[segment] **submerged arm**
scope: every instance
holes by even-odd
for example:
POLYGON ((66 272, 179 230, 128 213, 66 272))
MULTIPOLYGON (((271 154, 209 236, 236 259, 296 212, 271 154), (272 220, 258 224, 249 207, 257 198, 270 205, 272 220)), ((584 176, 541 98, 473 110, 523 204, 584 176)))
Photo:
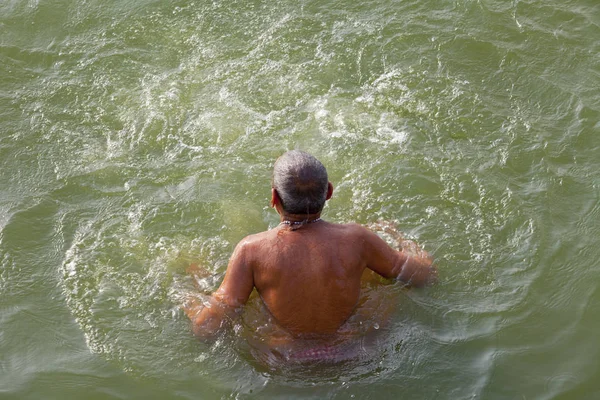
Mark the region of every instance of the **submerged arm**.
POLYGON ((242 241, 237 246, 229 262, 224 280, 217 291, 213 293, 208 302, 203 308, 201 305, 195 305, 186 310, 186 313, 192 322, 192 330, 197 337, 204 338, 212 338, 225 324, 227 319, 231 318, 237 309, 246 303, 254 286, 252 269, 248 254, 248 246, 246 242, 242 241))
POLYGON ((424 286, 437 280, 437 269, 433 266, 431 257, 428 253, 422 250, 413 242, 406 241, 412 248, 410 253, 403 249, 399 251, 393 249, 386 242, 373 232, 365 229, 364 235, 365 251, 365 256, 368 268, 387 278, 395 278, 409 285, 418 287, 424 286))

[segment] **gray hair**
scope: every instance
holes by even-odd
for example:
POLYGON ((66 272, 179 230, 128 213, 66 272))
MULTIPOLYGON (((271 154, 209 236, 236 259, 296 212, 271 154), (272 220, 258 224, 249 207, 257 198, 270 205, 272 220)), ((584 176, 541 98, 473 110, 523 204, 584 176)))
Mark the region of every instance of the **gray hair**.
POLYGON ((308 153, 298 150, 293 150, 285 153, 276 160, 274 167, 272 185, 278 194, 284 211, 291 214, 314 214, 319 212, 323 209, 326 199, 328 188, 328 179, 327 172, 322 163, 313 156, 308 153))

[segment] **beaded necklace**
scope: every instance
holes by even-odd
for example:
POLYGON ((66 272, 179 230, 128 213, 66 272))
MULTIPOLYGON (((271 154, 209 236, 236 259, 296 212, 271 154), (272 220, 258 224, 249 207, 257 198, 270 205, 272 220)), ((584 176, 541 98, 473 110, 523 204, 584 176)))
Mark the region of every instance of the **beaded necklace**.
POLYGON ((315 223, 322 220, 321 219, 320 217, 313 220, 293 221, 286 220, 282 221, 281 221, 279 225, 297 226, 304 225, 310 223, 315 223))

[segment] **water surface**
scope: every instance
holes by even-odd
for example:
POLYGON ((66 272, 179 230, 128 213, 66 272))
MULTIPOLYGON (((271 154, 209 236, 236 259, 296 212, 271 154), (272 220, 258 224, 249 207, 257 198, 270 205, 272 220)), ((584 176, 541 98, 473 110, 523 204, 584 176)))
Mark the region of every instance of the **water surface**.
POLYGON ((594 1, 371 1, 367 2, 155 1, 11 0, 0 7, 0 398, 268 398, 593 399, 600 395, 599 341, 600 217, 600 9, 594 1), (216 287, 235 244, 245 235, 274 227, 279 218, 268 206, 272 163, 279 154, 295 147, 311 152, 325 164, 336 190, 323 215, 332 222, 392 220, 433 255, 440 271, 440 284, 424 290, 395 289, 399 304, 380 352, 372 360, 304 371, 270 371, 256 367, 231 336, 206 346, 193 338, 179 304, 193 288, 184 268, 191 262, 200 262, 216 275, 207 288, 216 287))

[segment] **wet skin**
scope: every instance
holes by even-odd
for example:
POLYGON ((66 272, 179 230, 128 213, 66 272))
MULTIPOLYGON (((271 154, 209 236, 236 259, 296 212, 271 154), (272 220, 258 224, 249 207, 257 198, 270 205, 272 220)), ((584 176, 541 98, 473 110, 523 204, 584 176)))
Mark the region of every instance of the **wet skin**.
MULTIPOLYGON (((385 278, 398 280, 410 286, 423 286, 434 281, 438 274, 428 254, 417 247, 413 242, 405 241, 411 247, 406 251, 393 249, 375 233, 358 224, 334 224, 323 220, 303 225, 299 228, 282 224, 271 230, 248 236, 237 245, 228 265, 224 280, 216 292, 212 294, 209 306, 194 304, 185 311, 192 321, 194 334, 204 338, 211 337, 221 329, 228 317, 247 302, 252 291, 256 289, 266 307, 281 328, 286 331, 291 339, 308 335, 334 335, 343 330, 343 325, 357 310, 361 287, 361 278, 366 270, 370 270, 385 278)), ((277 192, 273 190, 271 203, 281 215, 281 219, 291 221, 304 220, 307 216, 287 215, 282 208, 277 192)), ((319 214, 309 215, 308 221, 318 218, 319 214)), ((333 189, 330 183, 327 199, 331 197, 333 189)))

